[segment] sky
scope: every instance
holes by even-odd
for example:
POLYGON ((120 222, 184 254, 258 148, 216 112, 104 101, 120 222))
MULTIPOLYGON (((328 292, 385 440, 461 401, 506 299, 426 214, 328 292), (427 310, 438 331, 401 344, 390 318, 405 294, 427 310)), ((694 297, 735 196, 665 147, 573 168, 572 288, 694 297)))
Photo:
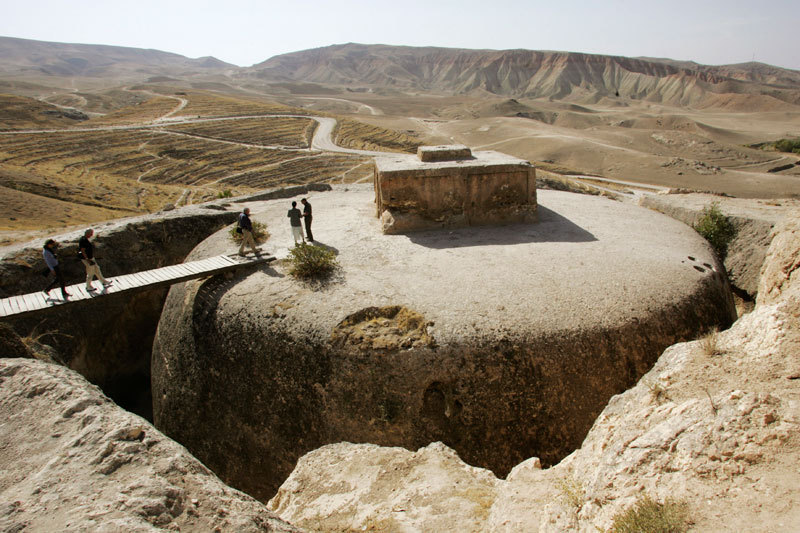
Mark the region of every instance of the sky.
POLYGON ((156 49, 192 57, 211 56, 241 66, 249 66, 279 54, 349 42, 379 44, 501 50, 506 49, 553 50, 638 57, 642 56, 689 60, 708 65, 739 63, 753 60, 800 71, 800 0, 772 0, 765 2, 730 0, 601 0, 593 1, 549 0, 392 0, 283 0, 125 0, 0 0, 0 36, 59 42, 113 45, 156 49))

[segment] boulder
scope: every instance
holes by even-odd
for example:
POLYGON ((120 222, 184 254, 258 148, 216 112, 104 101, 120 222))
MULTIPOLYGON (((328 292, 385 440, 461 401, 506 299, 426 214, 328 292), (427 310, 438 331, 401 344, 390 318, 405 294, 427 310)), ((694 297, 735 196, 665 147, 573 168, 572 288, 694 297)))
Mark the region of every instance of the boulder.
POLYGON ((167 438, 146 421, 119 408, 79 374, 60 366, 27 359, 0 359, 0 450, 0 528, 4 531, 157 531, 165 530, 206 531, 286 532, 299 530, 277 518, 253 498, 228 487, 180 445, 167 438))
MULTIPOLYGON (((554 464, 577 448, 610 397, 627 389, 650 368, 664 348, 680 340, 692 339, 712 327, 727 327, 735 317, 727 280, 708 245, 690 228, 653 211, 590 196, 542 190, 539 223, 426 232, 394 236, 383 235, 373 212, 373 190, 351 186, 313 197, 316 244, 338 252, 339 272, 323 283, 303 283, 289 275, 290 265, 284 259, 250 274, 228 279, 217 277, 173 286, 165 304, 153 351, 154 420, 157 427, 185 445, 228 483, 266 502, 305 453, 326 444, 344 441, 417 449, 441 440, 468 463, 503 476, 527 457, 538 456, 544 465, 554 464)), ((271 232, 264 251, 282 257, 292 242, 286 215, 288 202, 272 201, 250 206, 271 232)), ((218 250, 227 236, 220 232, 198 246, 190 257, 199 258, 218 250)))

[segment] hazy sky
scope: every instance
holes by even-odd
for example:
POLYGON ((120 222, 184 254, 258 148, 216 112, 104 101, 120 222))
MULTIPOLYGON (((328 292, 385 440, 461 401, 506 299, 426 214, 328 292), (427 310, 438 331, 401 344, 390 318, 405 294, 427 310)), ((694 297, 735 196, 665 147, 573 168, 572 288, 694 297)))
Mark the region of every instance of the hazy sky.
POLYGON ((800 71, 800 0, 772 0, 765 2, 730 0, 607 0, 603 1, 537 0, 395 0, 311 0, 210 0, 103 0, 0 0, 0 35, 48 41, 115 45, 156 49, 193 57, 210 55, 241 66, 249 66, 279 54, 347 42, 418 46, 438 46, 464 48, 554 50, 630 56, 665 57, 714 65, 755 60, 800 71))

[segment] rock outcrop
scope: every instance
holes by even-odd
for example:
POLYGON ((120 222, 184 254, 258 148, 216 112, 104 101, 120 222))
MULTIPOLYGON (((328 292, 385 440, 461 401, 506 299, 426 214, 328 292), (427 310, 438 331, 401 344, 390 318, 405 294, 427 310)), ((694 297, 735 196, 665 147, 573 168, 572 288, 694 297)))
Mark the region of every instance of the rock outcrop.
POLYGON ((800 207, 800 202, 790 199, 778 200, 750 200, 696 193, 679 193, 664 195, 643 195, 640 201, 641 205, 664 213, 691 226, 697 223, 702 215, 703 209, 715 203, 719 205, 720 210, 732 221, 736 230, 736 234, 729 247, 729 253, 723 262, 732 284, 753 298, 757 295, 761 269, 772 238, 773 227, 786 216, 800 207))
POLYGON ((280 516, 298 525, 317 529, 356 530, 379 523, 384 531, 429 530, 442 523, 457 531, 606 531, 616 515, 646 496, 662 502, 670 498, 686 502, 696 531, 792 531, 800 521, 800 487, 796 465, 800 464, 800 391, 797 386, 800 374, 800 220, 795 215, 777 225, 763 266, 757 307, 718 336, 671 346, 636 386, 610 400, 579 449, 552 468, 543 470, 535 457, 518 464, 504 481, 453 459, 453 451, 436 444, 412 454, 405 450, 344 443, 323 448, 306 455, 269 504, 280 516))
MULTIPOLYGON (((488 468, 500 476, 533 454, 552 465, 577 448, 610 397, 632 386, 669 344, 695 337, 712 327, 727 327, 735 318, 729 288, 707 244, 691 228, 652 211, 591 196, 541 191, 539 224, 424 232, 406 236, 383 236, 373 215, 372 190, 352 186, 313 197, 317 239, 337 251, 341 270, 324 285, 306 285, 287 275, 288 265, 281 262, 246 276, 232 279, 214 278, 173 286, 165 305, 153 352, 154 419, 157 427, 186 446, 227 482, 263 500, 270 498, 302 454, 331 442, 364 442, 415 449, 439 440, 451 447, 469 464, 488 468)), ((280 255, 290 243, 285 201, 250 205, 256 218, 266 222, 272 236, 265 251, 280 255)), ((219 233, 193 251, 193 259, 219 250, 226 236, 219 233)))
POLYGON ((121 409, 77 373, 60 366, 27 359, 0 359, 0 497, 0 531, 207 531, 286 532, 299 530, 278 519, 252 498, 227 486, 182 447, 164 436, 146 421, 121 409))

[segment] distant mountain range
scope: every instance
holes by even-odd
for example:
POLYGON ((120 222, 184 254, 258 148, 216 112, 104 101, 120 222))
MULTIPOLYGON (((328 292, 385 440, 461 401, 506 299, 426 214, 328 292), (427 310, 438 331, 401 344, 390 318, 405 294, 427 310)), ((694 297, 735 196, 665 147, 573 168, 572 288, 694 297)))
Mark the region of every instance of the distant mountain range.
POLYGON ((30 74, 69 77, 114 77, 122 75, 138 75, 143 78, 150 75, 183 74, 201 74, 205 71, 240 68, 211 57, 192 59, 176 54, 156 50, 114 46, 59 43, 4 37, 0 37, 0 76, 30 74))
POLYGON ((248 74, 265 80, 307 82, 329 85, 385 87, 464 94, 482 91, 505 96, 589 101, 618 95, 678 105, 714 106, 724 104, 720 97, 726 95, 737 102, 758 101, 763 104, 784 102, 800 106, 800 72, 754 62, 735 65, 709 66, 666 59, 633 58, 566 52, 511 50, 502 51, 350 44, 345 44, 280 55, 247 69, 248 74))
POLYGON ((516 50, 477 50, 379 45, 343 44, 279 55, 251 67, 238 67, 210 57, 195 59, 161 51, 110 46, 55 43, 0 37, 0 76, 22 76, 27 72, 38 76, 139 77, 143 81, 155 76, 169 76, 173 78, 224 78, 263 84, 308 83, 360 90, 391 89, 454 94, 490 94, 513 97, 543 98, 584 102, 595 102, 609 98, 630 98, 681 106, 722 107, 737 109, 781 109, 789 105, 800 105, 800 72, 755 62, 718 66, 701 65, 694 62, 655 58, 634 58, 567 52, 516 50))

